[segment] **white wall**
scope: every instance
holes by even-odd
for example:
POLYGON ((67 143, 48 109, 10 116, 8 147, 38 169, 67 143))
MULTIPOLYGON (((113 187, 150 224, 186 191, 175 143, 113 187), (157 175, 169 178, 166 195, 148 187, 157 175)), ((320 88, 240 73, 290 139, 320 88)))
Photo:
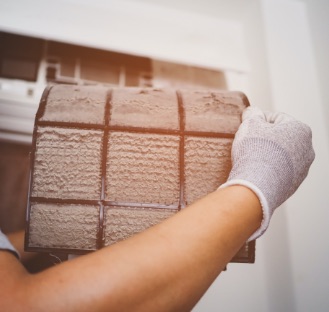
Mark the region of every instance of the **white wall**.
MULTIPOLYGON (((307 11, 306 13, 308 17, 310 27, 311 37, 311 41, 313 44, 313 50, 315 58, 316 72, 319 84, 322 102, 325 103, 324 108, 325 117, 328 122, 329 118, 329 107, 328 103, 329 95, 329 81, 328 77, 329 69, 329 10, 329 0, 300 0, 306 4, 307 11)), ((327 129, 329 134, 329 124, 327 121, 327 129)))
MULTIPOLYGON (((309 175, 296 194, 286 203, 287 229, 287 236, 291 261, 291 273, 296 311, 328 311, 329 307, 328 291, 329 287, 329 272, 326 268, 329 258, 328 222, 329 218, 328 178, 329 172, 328 161, 329 157, 328 134, 325 115, 325 107, 321 94, 321 87, 316 69, 315 51, 310 30, 306 4, 295 0, 288 1, 282 0, 262 0, 262 5, 269 63, 269 73, 272 89, 273 107, 277 110, 284 110, 310 125, 313 132, 313 140, 316 158, 309 175), (286 10, 281 10, 283 5, 286 10)), ((318 29, 323 33, 329 29, 318 29)), ((279 243, 274 236, 273 241, 279 243)))

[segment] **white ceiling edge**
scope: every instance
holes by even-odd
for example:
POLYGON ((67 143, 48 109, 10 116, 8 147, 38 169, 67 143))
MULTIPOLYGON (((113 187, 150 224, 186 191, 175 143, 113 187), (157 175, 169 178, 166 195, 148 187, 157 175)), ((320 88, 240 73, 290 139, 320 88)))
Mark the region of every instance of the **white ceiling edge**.
POLYGON ((242 72, 250 71, 244 44, 243 28, 241 23, 237 21, 219 19, 203 15, 163 7, 158 5, 124 0, 59 0, 55 1, 45 0, 13 0, 0 2, 0 30, 52 40, 142 56, 148 57, 160 60, 214 69, 242 72))

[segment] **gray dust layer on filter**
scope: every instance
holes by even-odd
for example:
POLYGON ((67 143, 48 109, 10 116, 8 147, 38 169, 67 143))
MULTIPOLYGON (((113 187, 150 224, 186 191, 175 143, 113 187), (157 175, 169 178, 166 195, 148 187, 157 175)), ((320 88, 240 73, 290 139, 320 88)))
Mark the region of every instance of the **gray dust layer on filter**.
MULTIPOLYGON (((181 184, 180 167, 180 136, 176 134, 161 134, 110 130, 108 138, 105 185, 105 200, 109 201, 142 204, 151 204, 176 207, 176 209, 155 209, 135 207, 105 207, 105 244, 108 245, 128 237, 162 221, 176 212, 179 205, 181 184)), ((37 134, 32 191, 32 196, 59 199, 99 200, 101 192, 103 145, 104 130, 64 128, 39 126, 37 134)), ((92 250, 96 249, 96 240, 99 224, 99 206, 94 206, 32 203, 30 214, 29 246, 92 250)), ((176 92, 172 90, 160 90, 128 89, 114 89, 112 93, 110 125, 129 127, 179 130, 181 126, 176 92)), ((231 164, 230 157, 232 139, 219 138, 195 137, 186 135, 184 143, 184 199, 188 204, 214 190, 227 179, 231 164)), ((187 91, 181 91, 185 112, 185 130, 235 133, 240 123, 243 105, 240 99, 229 94, 187 91)), ((109 89, 101 87, 55 86, 50 92, 44 115, 41 120, 103 124, 106 99, 109 89)))
POLYGON ((187 204, 190 204, 194 201, 217 189, 222 184, 227 180, 231 166, 231 153, 232 139, 222 138, 211 138, 187 137, 185 139, 185 195, 187 204))
POLYGON ((105 219, 105 245, 110 245, 122 240, 126 239, 131 236, 159 223, 177 212, 177 210, 173 209, 160 209, 140 208, 114 207, 110 208, 106 206, 105 219))
POLYGON ((142 203, 151 203, 161 205, 178 205, 180 189, 179 162, 179 136, 167 135, 136 133, 112 132, 109 137, 109 148, 107 162, 107 172, 106 183, 107 187, 106 196, 106 200, 121 202, 142 203))
POLYGON ((29 243, 29 247, 59 248, 63 248, 89 250, 96 250, 96 239, 98 230, 99 210, 99 206, 75 205, 65 205, 49 203, 32 203, 31 206, 29 243))
POLYGON ((239 92, 217 92, 184 90, 182 93, 186 122, 185 129, 188 131, 200 131, 220 133, 229 133, 234 134, 237 130, 241 122, 241 113, 245 107, 245 105, 242 100, 242 94, 239 92))
POLYGON ((108 88, 100 86, 86 86, 56 85, 50 91, 48 96, 44 114, 40 120, 43 121, 70 122, 93 124, 104 124, 104 112, 106 100, 107 98, 108 88))
POLYGON ((99 130, 67 129, 63 128, 39 127, 38 130, 35 156, 33 177, 32 196, 40 197, 64 199, 89 199, 96 200, 100 198, 101 180, 101 148, 103 133, 99 130))
POLYGON ((111 117, 110 124, 117 126, 166 129, 171 130, 179 130, 179 121, 177 100, 177 96, 174 90, 143 89, 129 88, 124 89, 116 89, 113 93, 111 104, 111 117))

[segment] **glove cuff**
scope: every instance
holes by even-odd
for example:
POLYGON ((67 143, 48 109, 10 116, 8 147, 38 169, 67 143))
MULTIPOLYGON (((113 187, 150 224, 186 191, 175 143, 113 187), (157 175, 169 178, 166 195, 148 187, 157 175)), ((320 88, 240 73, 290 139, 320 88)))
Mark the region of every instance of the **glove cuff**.
POLYGON ((263 235, 269 225, 271 217, 273 213, 272 209, 270 209, 267 201, 265 197, 259 188, 252 183, 248 181, 240 179, 232 179, 221 185, 219 188, 222 188, 235 185, 239 185, 244 186, 248 188, 254 192, 257 196, 260 202, 262 209, 263 214, 263 218, 261 224, 261 225, 250 237, 247 241, 248 242, 249 242, 256 239, 262 235, 263 235))

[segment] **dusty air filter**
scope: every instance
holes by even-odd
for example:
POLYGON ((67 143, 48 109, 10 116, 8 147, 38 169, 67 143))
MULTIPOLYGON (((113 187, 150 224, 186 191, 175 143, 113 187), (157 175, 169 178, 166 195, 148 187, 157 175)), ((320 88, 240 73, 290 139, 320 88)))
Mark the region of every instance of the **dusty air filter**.
MULTIPOLYGON (((226 181, 231 167, 230 152, 233 138, 241 121, 241 113, 248 104, 247 98, 239 92, 197 91, 187 90, 183 91, 133 88, 117 88, 111 89, 106 87, 57 85, 45 90, 36 116, 31 157, 31 174, 25 247, 29 251, 60 252, 75 254, 96 250, 124 239, 166 219, 197 199, 215 190, 226 181)), ((232 261, 239 262, 254 262, 254 243, 249 243, 242 248, 232 261)))

